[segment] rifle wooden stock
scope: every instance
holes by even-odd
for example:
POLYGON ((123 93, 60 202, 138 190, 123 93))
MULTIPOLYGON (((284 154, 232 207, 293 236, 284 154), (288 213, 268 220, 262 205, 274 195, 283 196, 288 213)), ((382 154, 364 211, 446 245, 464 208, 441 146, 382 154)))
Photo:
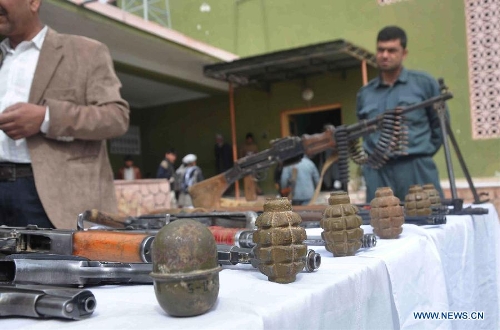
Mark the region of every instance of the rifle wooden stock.
POLYGON ((199 207, 209 209, 213 209, 219 207, 220 203, 220 199, 225 191, 228 189, 229 185, 226 180, 224 173, 212 177, 204 180, 191 186, 189 189, 189 193, 191 196, 194 207, 199 207))

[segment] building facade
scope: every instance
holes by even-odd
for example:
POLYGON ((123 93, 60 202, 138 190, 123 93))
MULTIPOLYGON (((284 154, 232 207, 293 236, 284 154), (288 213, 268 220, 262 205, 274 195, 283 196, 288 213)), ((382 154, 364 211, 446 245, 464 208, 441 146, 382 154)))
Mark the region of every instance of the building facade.
MULTIPOLYGON (((427 71, 435 77, 443 77, 455 97, 448 102, 451 115, 451 126, 472 176, 494 185, 500 181, 500 59, 499 19, 500 11, 498 1, 462 0, 377 0, 341 1, 319 0, 305 1, 283 0, 170 0, 154 2, 156 6, 165 8, 165 21, 173 30, 193 39, 242 57, 252 56, 339 39, 345 39, 374 53, 376 33, 385 25, 398 25, 405 29, 408 35, 409 54, 405 64, 407 68, 427 71)), ((335 107, 342 124, 355 123, 355 93, 363 85, 361 68, 346 70, 333 71, 320 75, 273 84, 266 90, 249 87, 235 87, 235 121, 237 144, 241 144, 247 132, 253 132, 260 149, 267 149, 271 140, 282 136, 283 129, 282 114, 309 108, 321 108, 335 107), (314 91, 312 98, 307 100, 301 96, 305 86, 314 91)), ((213 149, 215 133, 222 133, 229 142, 231 135, 228 94, 219 91, 201 98, 133 110, 132 124, 140 127, 143 154, 142 165, 148 170, 153 172, 167 145, 176 147, 181 154, 196 153, 201 167, 208 176, 215 173, 213 149)), ((442 149, 435 157, 443 180, 447 180, 445 159, 442 149)), ((273 189, 272 175, 263 181, 263 187, 269 191, 273 189)), ((456 177, 463 177, 457 159, 453 156, 456 177)), ((376 76, 376 69, 368 69, 368 78, 376 76)), ((135 5, 142 6, 149 1, 136 0, 135 5)), ((122 7, 124 0, 114 4, 122 7)), ((135 2, 127 0, 128 8, 135 2)), ((164 60, 167 64, 170 60, 166 55, 164 60)), ((163 24, 157 19, 155 24, 163 24)))

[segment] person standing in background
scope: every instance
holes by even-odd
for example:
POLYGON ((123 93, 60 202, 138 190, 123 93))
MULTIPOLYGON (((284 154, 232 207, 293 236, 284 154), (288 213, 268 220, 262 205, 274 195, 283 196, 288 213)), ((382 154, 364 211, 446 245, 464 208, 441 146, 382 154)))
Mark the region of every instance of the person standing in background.
MULTIPOLYGON (((398 107, 406 107, 441 94, 438 82, 426 72, 410 70, 403 67, 403 61, 408 56, 406 32, 398 26, 389 26, 382 29, 378 34, 376 60, 379 70, 379 76, 373 79, 358 92, 356 112, 359 120, 368 120, 376 117, 388 109, 394 109, 398 107)), ((443 197, 438 171, 433 159, 443 141, 438 115, 432 106, 410 112, 404 116, 408 134, 406 151, 406 155, 389 155, 389 160, 380 168, 374 169, 364 164, 363 169, 363 175, 367 186, 366 199, 368 203, 375 197, 375 192, 378 187, 390 187, 400 200, 404 200, 410 185, 432 183, 443 197)), ((363 147, 368 155, 373 154, 381 132, 375 132, 363 138, 363 147)))
POLYGON ((284 167, 281 176, 281 189, 284 189, 288 187, 292 188, 291 195, 292 193, 292 205, 307 205, 311 200, 314 194, 316 186, 319 182, 320 176, 315 164, 308 158, 304 155, 299 163, 287 166, 284 167))
POLYGON ((177 158, 176 152, 175 149, 170 149, 165 153, 165 157, 161 162, 158 167, 157 171, 156 178, 164 178, 170 181, 172 179, 172 184, 173 182, 173 176, 175 172, 175 168, 174 165, 177 158))
MULTIPOLYGON (((253 134, 249 132, 246 135, 244 144, 240 147, 239 156, 240 158, 252 155, 258 152, 259 150, 254 138, 253 134)), ((253 193, 250 194, 255 196, 263 193, 257 182, 255 175, 245 177, 245 181, 246 188, 253 193)))
POLYGON ((184 178, 184 173, 185 175, 187 165, 184 163, 184 159, 183 159, 180 166, 176 169, 175 173, 175 177, 174 188, 176 200, 178 201, 180 197, 180 194, 182 190, 182 185, 184 178))
POLYGON ((171 148, 165 154, 165 158, 161 162, 157 169, 156 178, 163 178, 168 180, 170 184, 170 193, 171 207, 175 208, 177 205, 177 200, 175 190, 176 184, 175 179, 176 181, 175 172, 175 163, 177 156, 175 149, 171 148))
POLYGON ((182 189, 179 198, 179 207, 193 207, 191 196, 189 194, 189 187, 203 180, 204 179, 201 168, 196 165, 197 156, 193 154, 188 154, 183 158, 183 162, 186 166, 182 184, 182 189))
POLYGON ((216 174, 219 174, 225 172, 233 166, 233 157, 231 145, 225 142, 223 136, 220 134, 216 134, 216 142, 214 147, 215 163, 216 174))
POLYGON ((135 180, 143 178, 140 170, 139 167, 135 166, 133 161, 132 156, 129 155, 124 158, 124 167, 120 168, 117 175, 117 179, 120 180, 135 180))
POLYGON ((240 147, 239 156, 240 158, 254 154, 258 152, 259 150, 254 138, 253 134, 249 132, 246 135, 244 144, 240 147))

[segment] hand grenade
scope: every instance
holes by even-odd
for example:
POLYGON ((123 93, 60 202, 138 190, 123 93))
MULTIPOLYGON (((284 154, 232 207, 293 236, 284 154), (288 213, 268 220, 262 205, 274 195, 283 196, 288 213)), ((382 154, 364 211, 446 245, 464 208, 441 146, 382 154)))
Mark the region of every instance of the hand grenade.
POLYGON ((370 223, 373 228, 374 233, 381 238, 388 239, 397 238, 403 230, 402 225, 404 222, 404 216, 403 207, 399 205, 400 199, 393 195, 393 190, 389 187, 381 187, 376 190, 375 195, 376 197, 370 203, 371 208, 370 211, 370 223))
POLYGON ((439 192, 437 191, 432 183, 427 183, 429 184, 424 184, 422 187, 425 193, 426 192, 427 193, 431 202, 431 207, 439 207, 442 205, 441 202, 441 198, 439 192))
POLYGON ((359 209, 354 205, 350 204, 350 199, 347 193, 342 191, 332 192, 328 200, 329 205, 324 212, 323 217, 320 222, 320 225, 323 230, 322 237, 325 242, 325 247, 327 251, 332 252, 335 257, 348 256, 353 256, 361 246, 364 233, 360 227, 362 223, 361 217, 357 215, 359 209))
POLYGON ((259 262, 258 267, 263 274, 267 275, 269 281, 280 283, 290 283, 296 280, 296 274, 300 272, 305 266, 304 260, 307 251, 307 247, 303 242, 306 237, 305 229, 299 226, 302 220, 299 214, 292 211, 292 207, 290 201, 286 198, 268 198, 264 205, 264 212, 257 218, 256 223, 257 229, 253 235, 253 242, 256 243, 255 251, 255 255, 259 262))
POLYGON ((431 206, 431 202, 427 194, 420 185, 412 185, 409 189, 408 193, 405 197, 405 214, 409 216, 428 216, 432 213, 431 206))

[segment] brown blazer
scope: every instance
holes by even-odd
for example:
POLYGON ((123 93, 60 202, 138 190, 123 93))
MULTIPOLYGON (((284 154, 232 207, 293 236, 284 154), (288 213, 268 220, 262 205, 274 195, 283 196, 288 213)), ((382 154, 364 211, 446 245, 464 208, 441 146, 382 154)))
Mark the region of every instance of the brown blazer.
POLYGON ((118 212, 112 172, 107 154, 106 139, 122 135, 127 131, 129 123, 129 110, 127 102, 122 99, 119 92, 121 85, 114 71, 112 59, 106 46, 96 41, 79 36, 59 34, 53 30, 49 29, 42 47, 30 93, 29 103, 49 106, 50 124, 47 134, 39 133, 27 139, 38 194, 48 217, 56 228, 76 228, 77 215, 87 209, 95 208, 109 212, 118 212))

